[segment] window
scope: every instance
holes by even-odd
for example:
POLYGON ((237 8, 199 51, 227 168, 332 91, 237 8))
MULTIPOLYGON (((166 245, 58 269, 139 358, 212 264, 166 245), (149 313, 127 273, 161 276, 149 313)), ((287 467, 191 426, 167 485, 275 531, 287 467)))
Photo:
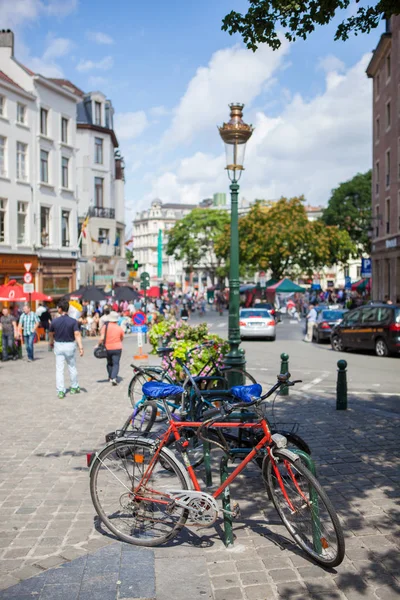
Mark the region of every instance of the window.
POLYGON ((377 319, 377 309, 374 307, 370 307, 372 308, 367 308, 362 310, 362 323, 372 323, 376 321, 377 319))
POLYGON ((386 127, 387 129, 390 128, 391 124, 391 104, 389 100, 386 105, 386 127))
POLYGON ((50 243, 50 208, 42 206, 41 205, 40 214, 41 241, 42 246, 48 246, 50 243))
POLYGON ((398 192, 398 203, 397 201, 398 209, 398 227, 400 232, 400 189, 398 192))
POLYGON ((7 143, 7 139, 5 137, 1 136, 0 137, 0 176, 7 176, 6 154, 7 143))
POLYGON ((5 98, 4 96, 0 95, 0 117, 5 117, 5 98))
POLYGON ((99 164, 103 164, 103 139, 101 138, 97 138, 96 136, 95 141, 95 163, 99 164))
POLYGON ((375 135, 376 141, 379 141, 380 135, 380 121, 379 117, 377 117, 375 123, 375 135))
POLYGON ((0 243, 4 243, 6 240, 6 216, 7 200, 3 198, 0 198, 0 243))
POLYGON ((398 150, 397 154, 398 160, 398 178, 400 181, 400 136, 398 139, 398 150))
POLYGON ((379 235, 379 227, 381 216, 380 218, 379 210, 379 206, 378 204, 375 208, 375 221, 376 225, 375 232, 375 237, 378 237, 379 235))
POLYGON ((388 80, 391 76, 391 54, 389 53, 386 58, 386 76, 388 80))
POLYGON ((28 203, 18 201, 17 206, 18 213, 17 214, 17 244, 25 244, 27 241, 27 233, 26 229, 27 217, 28 203))
POLYGON ((389 149, 386 153, 386 187, 389 187, 390 183, 390 158, 391 158, 390 154, 390 150, 389 149))
POLYGON ((376 77, 376 97, 379 97, 380 93, 380 74, 378 73, 376 77))
POLYGON ((377 320, 380 324, 381 323, 389 321, 392 315, 392 309, 384 307, 378 307, 377 310, 377 320))
POLYGON ((63 209, 62 214, 62 246, 67 248, 70 244, 70 239, 69 220, 70 212, 63 209))
POLYGON ((95 125, 100 125, 100 127, 102 123, 101 114, 101 103, 96 101, 95 102, 95 125))
POLYGON ((360 279, 361 277, 361 266, 356 266, 356 275, 357 279, 360 279))
POLYGON ((103 207, 103 178, 95 177, 95 206, 98 207, 103 207))
POLYGON ((102 243, 109 244, 109 229, 99 229, 98 240, 99 243, 102 243))
POLYGON ((20 103, 17 103, 17 122, 21 124, 26 124, 26 106, 20 103))
POLYGON ((16 158, 17 164, 17 172, 16 174, 17 180, 26 181, 27 179, 27 145, 21 142, 17 142, 17 153, 16 158))
POLYGON ((346 325, 353 325, 359 321, 360 319, 361 314, 361 310, 355 310, 355 311, 348 315, 347 314, 346 321, 346 325))
POLYGON ((379 194, 379 182, 380 174, 379 161, 376 162, 375 171, 375 188, 376 194, 379 194))
POLYGON ((48 135, 48 110, 41 108, 40 111, 40 133, 46 136, 48 135))
POLYGON ((61 141, 64 143, 68 143, 68 119, 63 117, 61 119, 61 141))
POLYGON ((391 208, 390 198, 388 198, 386 199, 385 208, 385 220, 386 226, 385 230, 387 234, 390 233, 390 206, 391 208))
POLYGON ((48 183, 49 179, 48 163, 49 159, 49 152, 45 151, 46 150, 41 150, 40 153, 40 181, 44 183, 48 183))
POLYGON ((64 188, 68 188, 68 171, 69 159, 65 157, 62 157, 62 187, 64 188))

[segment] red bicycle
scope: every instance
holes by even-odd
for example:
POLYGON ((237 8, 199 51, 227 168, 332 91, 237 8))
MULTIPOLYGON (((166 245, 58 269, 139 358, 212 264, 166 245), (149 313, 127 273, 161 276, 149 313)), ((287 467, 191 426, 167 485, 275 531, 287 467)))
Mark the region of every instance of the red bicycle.
MULTIPOLYGON (((216 501, 232 482, 255 457, 263 456, 263 475, 268 492, 282 521, 298 545, 316 562, 327 567, 335 567, 343 561, 345 549, 343 532, 337 515, 324 490, 296 453, 286 448, 286 438, 279 434, 272 435, 259 405, 283 385, 292 386, 298 382, 289 380, 290 374, 278 375, 278 382, 263 396, 213 409, 203 422, 175 421, 171 416, 168 405, 164 403, 170 426, 156 441, 144 438, 118 438, 109 443, 99 452, 90 456, 90 488, 93 504, 103 524, 123 541, 142 546, 158 546, 172 539, 185 524, 203 527, 212 525, 222 510, 216 501), (221 441, 219 445, 228 456, 234 456, 230 447, 224 444, 222 429, 239 428, 261 430, 264 435, 217 490, 211 494, 202 490, 186 451, 189 442, 185 435, 187 430, 196 430, 200 439, 204 439, 205 430, 214 431, 221 441), (253 406, 259 420, 255 422, 227 422, 226 418, 232 411, 253 406), (182 455, 182 462, 165 446, 172 434, 176 439, 175 447, 182 455)), ((237 395, 242 401, 246 396, 247 386, 239 386, 237 395)))

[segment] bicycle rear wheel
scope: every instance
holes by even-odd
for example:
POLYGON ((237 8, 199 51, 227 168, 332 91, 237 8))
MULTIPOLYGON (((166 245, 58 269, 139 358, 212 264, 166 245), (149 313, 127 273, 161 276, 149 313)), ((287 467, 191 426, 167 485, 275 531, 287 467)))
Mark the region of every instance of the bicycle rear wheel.
POLYGON ((291 458, 288 452, 274 449, 275 464, 270 460, 265 460, 263 465, 264 477, 268 486, 275 507, 284 524, 298 545, 316 562, 327 567, 334 567, 340 564, 344 558, 345 548, 343 532, 337 515, 328 497, 317 480, 299 459, 291 458))
POLYGON ((125 423, 121 431, 122 435, 133 433, 138 434, 145 434, 150 432, 156 420, 157 408, 157 403, 150 401, 145 401, 136 405, 132 414, 125 423))
POLYGON ((149 469, 154 453, 154 444, 142 438, 121 438, 102 449, 93 461, 90 476, 90 492, 94 506, 99 517, 106 527, 120 539, 131 544, 146 546, 158 546, 173 538, 185 524, 188 514, 188 510, 174 505, 167 490, 189 489, 190 481, 184 469, 169 450, 163 448, 153 466, 149 469), (141 484, 144 473, 148 475, 147 482, 141 484))

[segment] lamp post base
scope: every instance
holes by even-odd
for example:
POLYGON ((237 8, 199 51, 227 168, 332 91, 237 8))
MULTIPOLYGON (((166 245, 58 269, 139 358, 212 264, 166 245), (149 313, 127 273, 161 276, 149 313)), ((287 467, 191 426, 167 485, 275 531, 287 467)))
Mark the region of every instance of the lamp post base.
POLYGON ((226 374, 228 382, 229 388, 237 385, 245 385, 244 376, 238 370, 244 370, 246 365, 245 354, 244 350, 237 348, 231 349, 225 357, 224 360, 224 366, 228 369, 234 369, 231 373, 227 370, 226 374))

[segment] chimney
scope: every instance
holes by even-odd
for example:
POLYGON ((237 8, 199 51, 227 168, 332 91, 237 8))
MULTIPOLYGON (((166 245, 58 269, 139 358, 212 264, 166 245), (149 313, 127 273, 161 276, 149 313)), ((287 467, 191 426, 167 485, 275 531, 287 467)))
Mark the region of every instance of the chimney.
POLYGON ((1 31, 0 29, 0 48, 10 48, 11 52, 11 56, 14 56, 14 36, 13 32, 9 29, 5 30, 6 29, 2 29, 1 31))

